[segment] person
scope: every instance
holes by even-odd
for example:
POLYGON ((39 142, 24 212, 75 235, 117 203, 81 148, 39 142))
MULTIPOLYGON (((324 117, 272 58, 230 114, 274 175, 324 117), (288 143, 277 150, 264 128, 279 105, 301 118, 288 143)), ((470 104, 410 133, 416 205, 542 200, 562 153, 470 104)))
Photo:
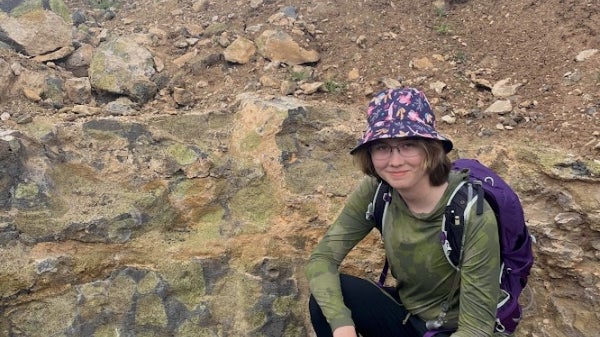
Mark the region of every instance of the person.
POLYGON ((447 260, 440 243, 441 225, 444 209, 454 190, 461 181, 468 179, 468 172, 451 170, 451 162, 447 154, 453 149, 453 142, 439 133, 435 127, 435 116, 424 93, 414 88, 395 88, 385 90, 375 95, 368 105, 367 116, 367 128, 357 147, 350 152, 366 177, 347 199, 342 211, 312 252, 306 267, 306 274, 310 289, 309 309, 312 325, 317 336, 354 337, 359 335, 366 337, 407 337, 431 335, 433 330, 440 332, 435 336, 480 337, 493 335, 497 302, 499 298, 500 252, 497 224, 493 211, 486 201, 483 214, 478 216, 474 209, 466 222, 461 271, 457 271, 447 260), (392 187, 390 204, 384 215, 382 232, 385 254, 396 283, 395 287, 381 287, 370 280, 339 272, 339 266, 349 251, 363 239, 375 226, 375 221, 365 218, 365 212, 375 193, 380 178, 392 187))

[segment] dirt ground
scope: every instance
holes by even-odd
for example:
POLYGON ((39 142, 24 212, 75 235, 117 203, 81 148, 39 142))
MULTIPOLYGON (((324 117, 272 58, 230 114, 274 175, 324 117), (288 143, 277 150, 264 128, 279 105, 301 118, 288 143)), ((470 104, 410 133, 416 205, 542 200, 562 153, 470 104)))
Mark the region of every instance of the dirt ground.
MULTIPOLYGON (((140 0, 124 2, 115 10, 115 18, 104 22, 104 28, 121 34, 146 32, 153 26, 169 33, 169 39, 152 47, 153 51, 168 58, 174 58, 188 51, 177 46, 177 40, 189 35, 190 27, 199 26, 205 28, 216 22, 226 24, 225 38, 231 40, 238 36, 257 37, 248 27, 268 27, 270 18, 288 7, 293 7, 297 16, 294 24, 283 28, 288 32, 300 26, 301 33, 290 33, 303 47, 319 51, 322 60, 310 66, 313 72, 311 80, 326 82, 333 90, 300 97, 305 100, 338 102, 364 108, 371 92, 384 88, 384 78, 425 89, 439 116, 450 114, 457 118, 454 124, 439 123, 441 129, 453 138, 471 134, 480 140, 495 142, 542 142, 571 152, 576 156, 598 158, 599 149, 593 149, 600 141, 600 52, 583 62, 574 60, 581 51, 600 47, 600 3, 596 0, 546 0, 451 1, 444 6, 430 1, 384 0, 286 1, 274 0, 212 1, 140 0), (512 83, 523 83, 512 98, 513 112, 504 116, 481 113, 496 100, 488 87, 479 85, 483 80, 493 84, 508 77, 512 83), (445 82, 446 88, 439 93, 428 87, 433 82, 445 82), (415 67, 415 62, 424 58, 430 60, 434 67, 415 67), (348 74, 353 70, 359 75, 355 80, 348 80, 348 74), (502 130, 497 127, 501 122, 510 127, 502 130)), ((195 94, 208 107, 232 101, 237 94, 249 90, 264 73, 283 81, 294 73, 287 67, 269 68, 267 61, 257 56, 256 61, 241 65, 222 64, 197 74, 170 69, 167 62, 165 69, 172 72, 188 87, 196 87, 195 94), (206 84, 199 89, 198 82, 206 84)), ((71 10, 82 8, 90 10, 89 2, 66 1, 71 10)), ((278 95, 278 90, 263 87, 258 90, 278 95)), ((161 108, 156 101, 152 108, 161 108)))

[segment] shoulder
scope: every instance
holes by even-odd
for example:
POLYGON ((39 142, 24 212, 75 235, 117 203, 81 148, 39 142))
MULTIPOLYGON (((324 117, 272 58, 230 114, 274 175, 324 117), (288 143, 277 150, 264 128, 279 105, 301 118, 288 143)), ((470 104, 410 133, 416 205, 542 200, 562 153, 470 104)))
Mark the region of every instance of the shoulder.
POLYGON ((477 199, 470 202, 466 213, 465 214, 465 221, 467 225, 466 229, 468 233, 473 236, 491 239, 492 242, 497 242, 498 238, 498 225, 496 216, 494 211, 485 198, 483 200, 483 213, 478 215, 477 208, 477 199))
POLYGON ((377 189, 379 182, 375 177, 365 176, 359 183, 352 193, 348 197, 346 200, 345 205, 343 212, 349 214, 356 217, 360 213, 364 218, 364 213, 369 205, 372 201, 377 189))
POLYGON ((355 198, 360 198, 358 199, 367 198, 372 198, 376 191, 379 184, 379 180, 377 178, 369 176, 365 176, 358 185, 350 197, 355 198))
POLYGON ((468 180, 469 176, 467 171, 451 170, 448 179, 448 185, 445 192, 440 201, 440 204, 447 205, 451 202, 450 198, 454 196, 458 189, 460 185, 468 180))
POLYGON ((450 186, 455 188, 460 182, 467 181, 469 178, 469 171, 465 169, 460 170, 454 169, 450 171, 448 179, 449 185, 450 186))

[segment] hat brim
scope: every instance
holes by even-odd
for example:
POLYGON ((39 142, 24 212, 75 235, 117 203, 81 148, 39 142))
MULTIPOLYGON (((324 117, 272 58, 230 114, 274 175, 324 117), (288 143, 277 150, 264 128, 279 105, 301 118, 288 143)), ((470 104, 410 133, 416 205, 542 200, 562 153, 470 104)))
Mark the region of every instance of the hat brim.
POLYGON ((444 149, 445 153, 451 152, 453 148, 453 142, 445 137, 440 136, 436 137, 420 136, 407 136, 403 137, 399 136, 392 136, 388 134, 384 134, 377 137, 372 137, 368 139, 363 141, 349 152, 353 155, 360 149, 365 148, 371 143, 378 140, 385 139, 417 139, 436 140, 441 142, 444 149))

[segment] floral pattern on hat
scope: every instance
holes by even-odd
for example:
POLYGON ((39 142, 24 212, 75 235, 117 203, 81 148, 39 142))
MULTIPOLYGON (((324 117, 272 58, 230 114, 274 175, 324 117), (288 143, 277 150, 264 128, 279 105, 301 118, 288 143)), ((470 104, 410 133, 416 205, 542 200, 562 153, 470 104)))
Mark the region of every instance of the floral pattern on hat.
POLYGON ((450 140, 438 133, 435 127, 435 116, 429 103, 424 93, 414 88, 394 88, 385 90, 377 94, 370 102, 367 109, 367 128, 357 147, 352 150, 351 154, 366 144, 377 139, 394 138, 421 138, 436 139, 442 141, 445 151, 450 152, 454 146, 450 140))

